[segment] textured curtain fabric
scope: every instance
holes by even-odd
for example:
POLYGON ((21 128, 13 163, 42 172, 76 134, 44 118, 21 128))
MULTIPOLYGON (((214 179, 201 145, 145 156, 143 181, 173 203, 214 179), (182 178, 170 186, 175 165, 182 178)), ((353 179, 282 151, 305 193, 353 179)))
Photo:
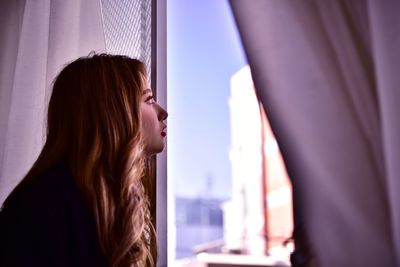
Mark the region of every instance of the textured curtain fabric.
POLYGON ((231 0, 231 5, 251 68, 258 96, 267 112, 284 157, 293 185, 296 253, 293 258, 294 266, 400 266, 400 127, 400 50, 400 1, 345 1, 331 0, 323 1, 255 0, 251 1, 231 0))
POLYGON ((50 95, 51 83, 65 63, 78 57, 88 55, 91 51, 104 52, 105 46, 100 6, 99 0, 80 0, 56 1, 47 0, 39 1, 29 1, 16 0, 12 1, 1 1, 0 6, 0 125, 0 204, 26 173, 33 163, 41 149, 45 138, 45 122, 47 102, 50 95))

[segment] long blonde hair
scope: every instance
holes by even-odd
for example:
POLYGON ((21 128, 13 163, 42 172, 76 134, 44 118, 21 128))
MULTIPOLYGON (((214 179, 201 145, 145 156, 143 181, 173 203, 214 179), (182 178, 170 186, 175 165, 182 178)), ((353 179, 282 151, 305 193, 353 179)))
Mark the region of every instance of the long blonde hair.
POLYGON ((155 266, 157 251, 155 232, 151 219, 148 196, 141 180, 145 173, 145 163, 140 126, 140 101, 145 85, 146 70, 144 64, 137 60, 122 56, 102 54, 77 59, 63 69, 55 80, 48 108, 47 138, 42 152, 24 180, 32 179, 59 162, 65 162, 70 169, 78 188, 92 211, 96 222, 99 241, 102 249, 112 267, 137 266, 155 266))

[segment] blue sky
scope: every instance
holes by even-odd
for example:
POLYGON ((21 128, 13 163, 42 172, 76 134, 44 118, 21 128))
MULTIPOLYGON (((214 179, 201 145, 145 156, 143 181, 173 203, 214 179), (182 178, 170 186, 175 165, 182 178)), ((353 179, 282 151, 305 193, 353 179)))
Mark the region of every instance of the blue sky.
POLYGON ((228 101, 230 88, 230 77, 237 71, 246 64, 240 40, 228 2, 223 0, 167 0, 167 75, 168 95, 167 102, 169 115, 168 122, 168 180, 172 183, 176 195, 192 197, 207 193, 217 198, 229 198, 231 190, 231 168, 229 160, 230 134, 230 122, 228 101), (212 180, 212 190, 207 190, 207 183, 212 180))

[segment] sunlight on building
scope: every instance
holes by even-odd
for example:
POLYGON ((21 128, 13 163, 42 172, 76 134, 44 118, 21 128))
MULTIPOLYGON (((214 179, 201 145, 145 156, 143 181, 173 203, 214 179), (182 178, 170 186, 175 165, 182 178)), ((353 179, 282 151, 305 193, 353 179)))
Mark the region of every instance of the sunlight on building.
MULTIPOLYGON (((230 110, 231 142, 229 154, 231 165, 232 193, 230 199, 219 204, 222 209, 223 240, 217 240, 193 246, 193 250, 196 254, 195 258, 186 258, 176 262, 178 266, 192 267, 221 265, 226 266, 236 265, 245 266, 290 266, 289 256, 293 249, 292 243, 286 241, 291 237, 293 228, 291 187, 278 144, 272 132, 266 115, 257 100, 251 75, 250 69, 247 65, 231 76, 231 93, 228 101, 230 110)), ((201 205, 196 204, 188 208, 189 212, 182 212, 182 214, 193 214, 193 220, 201 215, 201 205)), ((198 233, 205 233, 196 228, 198 233)), ((196 230, 192 226, 190 231, 196 230)), ((181 220, 187 221, 189 217, 181 220)), ((212 207, 208 203, 206 207, 212 207)), ((186 223, 178 227, 184 227, 186 223)), ((186 239, 191 235, 187 234, 186 239)))
POLYGON ((230 158, 232 165, 233 192, 231 200, 224 204, 224 231, 225 247, 227 251, 239 251, 243 254, 280 256, 284 260, 289 261, 289 256, 292 248, 284 245, 291 236, 293 227, 291 186, 277 142, 273 134, 266 115, 257 100, 251 75, 250 69, 247 65, 232 76, 231 83, 231 97, 229 101, 231 113, 231 147, 230 158))

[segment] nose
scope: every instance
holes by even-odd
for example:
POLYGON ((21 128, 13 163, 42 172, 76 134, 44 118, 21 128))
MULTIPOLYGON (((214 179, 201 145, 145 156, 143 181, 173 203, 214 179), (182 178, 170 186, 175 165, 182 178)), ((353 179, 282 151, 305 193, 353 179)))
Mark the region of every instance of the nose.
POLYGON ((167 111, 159 105, 157 103, 157 105, 159 109, 158 115, 158 119, 161 121, 163 121, 167 119, 168 115, 167 111))

